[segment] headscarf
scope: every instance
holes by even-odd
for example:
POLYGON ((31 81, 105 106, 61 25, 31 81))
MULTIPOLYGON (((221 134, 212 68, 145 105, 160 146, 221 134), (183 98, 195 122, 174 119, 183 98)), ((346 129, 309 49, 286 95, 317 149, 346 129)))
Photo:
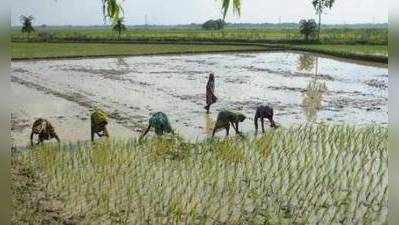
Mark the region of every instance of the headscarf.
POLYGON ((96 108, 94 112, 91 115, 91 119, 92 125, 93 125, 98 128, 100 128, 108 124, 108 120, 107 116, 105 112, 97 108, 96 108))
POLYGON ((33 127, 32 129, 34 133, 38 134, 45 139, 47 139, 51 138, 55 136, 55 132, 53 127, 50 122, 44 119, 40 118, 34 122, 33 127))
POLYGON ((149 123, 155 129, 155 133, 159 135, 162 134, 164 133, 162 132, 168 132, 166 133, 172 132, 172 129, 167 116, 162 112, 157 112, 150 118, 149 123))

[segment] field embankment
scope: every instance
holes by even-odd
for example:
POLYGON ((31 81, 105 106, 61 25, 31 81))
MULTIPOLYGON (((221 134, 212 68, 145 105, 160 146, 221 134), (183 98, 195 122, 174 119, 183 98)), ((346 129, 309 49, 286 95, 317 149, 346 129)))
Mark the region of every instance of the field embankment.
MULTIPOLYGON (((13 161, 42 175, 38 178, 48 192, 56 193, 63 204, 64 215, 79 224, 281 224, 386 224, 388 212, 388 128, 374 125, 365 127, 343 126, 303 126, 269 131, 264 136, 254 139, 207 140, 193 143, 187 142, 180 138, 169 136, 147 140, 123 140, 107 142, 66 144, 60 145, 44 145, 31 150, 18 152, 13 155, 13 161)), ((13 221, 22 220, 25 216, 13 209, 13 221)))
POLYGON ((242 45, 200 45, 178 44, 130 44, 126 43, 122 44, 118 43, 41 43, 11 43, 11 57, 13 60, 30 59, 43 59, 66 58, 92 57, 119 56, 151 55, 167 54, 202 53, 217 52, 262 51, 268 48, 260 46, 242 45))
POLYGON ((207 53, 234 52, 268 51, 273 50, 296 50, 320 53, 338 57, 384 63, 388 63, 388 53, 387 46, 375 45, 281 45, 276 45, 257 43, 186 43, 154 43, 150 44, 146 43, 119 43, 115 42, 111 43, 58 43, 36 42, 13 42, 11 45, 11 60, 48 59, 69 58, 130 56, 145 55, 178 54, 207 53))
POLYGON ((298 29, 288 28, 271 29, 263 28, 252 29, 244 26, 215 31, 204 30, 199 28, 130 28, 119 36, 108 27, 83 27, 79 28, 57 27, 38 27, 36 32, 29 35, 23 34, 15 28, 11 33, 12 47, 12 59, 56 58, 61 57, 83 57, 154 54, 171 54, 212 52, 235 51, 250 51, 284 49, 291 49, 316 52, 346 58, 387 63, 388 59, 387 49, 388 41, 388 28, 328 28, 322 29, 319 40, 311 44, 304 41, 298 29), (105 44, 117 43, 117 45, 99 45, 100 43, 105 44), (30 45, 25 42, 37 43, 30 45))
POLYGON ((333 56, 352 59, 362 60, 375 62, 388 63, 388 46, 382 45, 312 45, 306 44, 308 45, 298 45, 290 46, 291 49, 312 52, 330 55, 333 56))

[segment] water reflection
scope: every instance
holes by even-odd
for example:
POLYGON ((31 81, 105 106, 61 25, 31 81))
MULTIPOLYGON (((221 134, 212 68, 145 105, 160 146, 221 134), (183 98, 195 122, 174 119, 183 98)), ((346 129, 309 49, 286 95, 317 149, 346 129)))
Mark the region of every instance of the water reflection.
POLYGON ((300 54, 297 63, 297 68, 299 71, 303 71, 310 72, 313 70, 317 60, 317 57, 307 54, 300 54))
MULTIPOLYGON (((304 111, 312 121, 315 117, 315 109, 322 107, 317 113, 317 120, 331 117, 331 123, 342 122, 353 124, 387 123, 388 119, 387 108, 388 88, 373 88, 365 85, 365 81, 376 79, 388 83, 388 69, 361 65, 319 57, 320 74, 316 73, 317 69, 317 56, 311 72, 301 72, 297 70, 298 62, 301 54, 293 53, 252 53, 250 58, 238 55, 214 54, 174 56, 150 56, 70 60, 40 61, 34 63, 24 62, 11 62, 13 99, 12 112, 18 113, 20 120, 41 116, 58 121, 57 127, 65 127, 65 131, 70 131, 75 124, 79 125, 72 132, 88 139, 87 126, 88 108, 96 105, 111 113, 115 125, 126 127, 124 131, 120 128, 111 130, 113 137, 125 137, 138 127, 147 127, 147 116, 155 110, 163 111, 173 118, 181 118, 173 124, 175 130, 191 140, 206 138, 214 125, 209 116, 216 120, 216 111, 225 108, 233 108, 249 116, 253 115, 253 107, 259 102, 269 102, 276 107, 280 124, 287 126, 301 124, 306 120, 304 111), (213 71, 217 76, 217 93, 220 99, 210 115, 204 115, 202 108, 204 82, 199 74, 208 74, 203 71, 213 71), (315 92, 309 91, 305 95, 305 90, 309 82, 314 79, 326 82, 329 92, 322 95, 323 99, 313 97, 315 92), (342 99, 339 105, 348 104, 343 107, 324 107, 336 98, 342 99), (52 106, 43 111, 42 102, 50 102, 52 106), (41 95, 35 98, 29 97, 33 91, 41 95), (320 103, 312 104, 313 99, 319 99, 320 103), (333 92, 329 89, 334 89, 335 96, 326 95, 333 92), (30 99, 42 99, 38 103, 30 99), (209 61, 218 63, 210 65, 209 61)), ((239 129, 245 133, 253 133, 253 121, 247 119, 239 129)), ((29 135, 29 128, 22 131, 12 131, 14 136, 23 140, 29 135)), ((302 61, 306 61, 306 56, 302 56, 302 61)), ((78 139, 73 137, 67 141, 78 139)), ((218 136, 224 136, 222 131, 218 136)), ((312 68, 306 66, 300 68, 312 68)))
POLYGON ((213 134, 212 133, 215 123, 215 121, 216 120, 212 119, 211 114, 205 113, 204 116, 204 126, 202 130, 203 133, 207 135, 213 134))
POLYGON ((318 57, 309 56, 313 59, 309 59, 306 55, 301 55, 299 58, 298 67, 305 68, 308 72, 314 68, 314 75, 312 79, 308 84, 304 93, 304 96, 302 104, 306 120, 310 122, 316 122, 318 113, 322 107, 323 96, 327 91, 327 87, 326 82, 323 82, 318 79, 318 72, 319 68, 318 57))
POLYGON ((116 59, 116 63, 118 66, 125 67, 129 67, 129 63, 128 65, 126 58, 121 57, 117 57, 116 59))
POLYGON ((322 108, 322 104, 323 96, 327 90, 327 87, 325 82, 321 82, 317 80, 317 77, 316 79, 312 79, 308 84, 305 93, 304 91, 303 106, 304 114, 307 121, 311 122, 315 122, 317 118, 317 114, 320 109, 322 108))

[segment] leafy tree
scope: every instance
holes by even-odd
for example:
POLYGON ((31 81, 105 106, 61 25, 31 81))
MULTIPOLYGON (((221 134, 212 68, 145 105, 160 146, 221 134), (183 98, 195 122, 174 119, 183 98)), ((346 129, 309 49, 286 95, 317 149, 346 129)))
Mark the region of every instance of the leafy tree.
POLYGON ((34 18, 32 17, 34 16, 26 16, 22 15, 20 18, 20 19, 22 23, 22 27, 21 32, 29 34, 28 35, 28 39, 30 35, 30 33, 35 31, 32 25, 32 22, 34 18))
POLYGON ((118 39, 120 39, 121 33, 126 30, 126 26, 123 23, 124 18, 123 20, 123 18, 119 18, 115 20, 114 21, 112 28, 113 31, 118 32, 118 39))
POLYGON ((208 30, 212 30, 210 29, 217 30, 223 29, 223 28, 225 24, 224 20, 220 19, 216 20, 209 20, 202 25, 202 28, 208 30))
POLYGON ((303 19, 301 21, 300 19, 299 25, 300 33, 304 36, 306 41, 309 41, 309 37, 314 35, 316 33, 317 25, 314 19, 308 19, 310 20, 303 19))
POLYGON ((319 40, 320 36, 321 22, 321 17, 325 9, 330 9, 332 8, 334 3, 335 3, 335 0, 312 0, 312 3, 317 15, 318 15, 318 20, 319 18, 318 25, 318 30, 317 37, 319 40))

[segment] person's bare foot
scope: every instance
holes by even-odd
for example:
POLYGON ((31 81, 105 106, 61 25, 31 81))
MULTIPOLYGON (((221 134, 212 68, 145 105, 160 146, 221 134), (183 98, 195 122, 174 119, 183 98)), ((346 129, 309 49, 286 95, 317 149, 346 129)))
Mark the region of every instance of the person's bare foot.
POLYGON ((207 111, 205 112, 209 114, 209 109, 210 107, 209 106, 205 106, 204 109, 207 111))

